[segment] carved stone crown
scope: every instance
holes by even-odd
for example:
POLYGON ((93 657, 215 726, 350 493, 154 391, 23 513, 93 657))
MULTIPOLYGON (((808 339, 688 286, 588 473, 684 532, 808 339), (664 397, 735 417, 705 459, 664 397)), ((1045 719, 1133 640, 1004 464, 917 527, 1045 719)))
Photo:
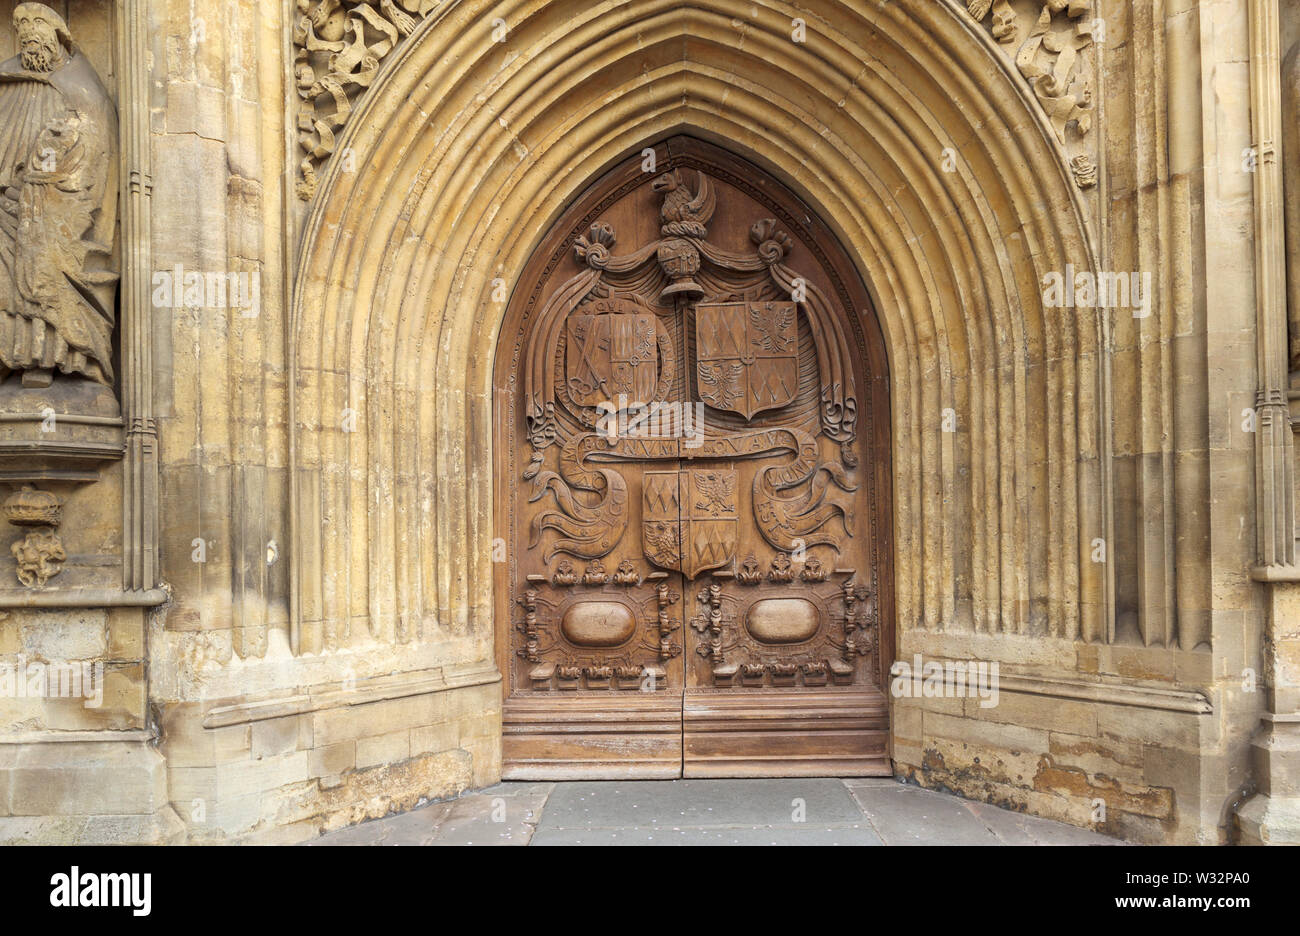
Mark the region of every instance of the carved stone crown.
POLYGON ((44 526, 57 527, 61 521, 61 503, 52 493, 37 490, 30 485, 25 485, 22 490, 9 497, 4 504, 5 513, 9 522, 17 526, 44 526))

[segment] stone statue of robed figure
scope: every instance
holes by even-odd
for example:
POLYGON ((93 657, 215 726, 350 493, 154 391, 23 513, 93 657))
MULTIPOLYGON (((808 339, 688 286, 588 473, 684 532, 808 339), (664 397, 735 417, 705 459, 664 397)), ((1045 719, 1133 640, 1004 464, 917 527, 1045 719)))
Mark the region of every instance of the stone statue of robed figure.
POLYGON ((64 19, 44 4, 24 3, 16 7, 12 18, 20 54, 0 65, 0 381, 17 371, 25 388, 49 387, 57 374, 111 386, 113 380, 112 343, 118 275, 114 247, 118 198, 117 119, 115 107, 87 58, 76 48, 64 19))

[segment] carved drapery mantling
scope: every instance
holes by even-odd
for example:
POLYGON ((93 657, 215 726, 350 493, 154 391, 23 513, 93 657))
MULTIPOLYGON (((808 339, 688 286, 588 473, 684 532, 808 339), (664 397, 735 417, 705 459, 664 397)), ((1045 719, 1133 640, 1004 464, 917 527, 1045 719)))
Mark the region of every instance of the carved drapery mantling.
MULTIPOLYGON (((597 223, 575 241, 575 254, 588 268, 561 285, 539 314, 537 336, 524 363, 525 408, 532 453, 523 477, 533 483, 533 502, 552 492, 556 506, 533 519, 532 546, 550 529, 562 536, 546 552, 547 561, 558 551, 589 559, 605 555, 619 539, 629 517, 629 487, 618 470, 593 464, 777 455, 791 458, 757 472, 751 491, 761 533, 771 546, 784 550, 824 544, 839 549, 839 538, 825 528, 834 516, 844 516, 851 527, 853 483, 845 472, 857 466, 858 394, 844 324, 823 292, 784 262, 793 242, 773 219, 760 219, 748 231, 753 253, 729 250, 709 242, 707 225, 713 210, 712 184, 704 172, 694 174, 692 189, 678 170, 657 178, 653 188, 663 195, 661 237, 622 257, 611 252, 616 235, 609 223, 597 223), (563 364, 555 349, 571 344, 567 367, 591 362, 586 349, 602 339, 580 332, 611 316, 574 315, 580 308, 624 310, 623 319, 644 319, 646 355, 659 358, 657 387, 644 386, 640 400, 665 400, 667 377, 676 372, 675 349, 658 316, 669 310, 681 311, 706 294, 716 299, 693 308, 702 335, 711 312, 728 334, 734 321, 757 332, 742 343, 763 357, 732 359, 725 350, 699 346, 700 396, 711 407, 751 418, 757 410, 783 406, 794 398, 757 398, 750 378, 798 384, 797 374, 779 375, 785 360, 779 352, 796 343, 796 315, 806 320, 815 348, 821 389, 818 419, 821 433, 838 445, 843 463, 821 459, 813 433, 795 426, 713 434, 697 441, 610 439, 597 432, 563 433, 558 427, 557 400, 589 430, 597 427, 597 412, 582 394, 583 381, 569 371, 567 380, 556 379, 563 364), (543 469, 546 449, 560 443, 558 471, 543 469), (598 494, 598 500, 584 504, 582 491, 598 494), (810 484, 805 494, 793 489, 810 484)), ((675 542, 675 526, 651 522, 645 529, 647 554, 667 568, 687 560, 675 542)))

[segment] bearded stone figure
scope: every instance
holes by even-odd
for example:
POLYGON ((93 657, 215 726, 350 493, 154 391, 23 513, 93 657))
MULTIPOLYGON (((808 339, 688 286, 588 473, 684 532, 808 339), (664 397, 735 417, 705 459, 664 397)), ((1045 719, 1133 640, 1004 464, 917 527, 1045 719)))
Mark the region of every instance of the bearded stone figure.
POLYGON ((57 373, 110 386, 113 379, 111 336, 114 328, 117 273, 114 247, 118 190, 116 110, 90 63, 74 44, 65 21, 52 9, 40 3, 21 3, 12 14, 20 55, 0 64, 0 380, 17 371, 25 388, 49 387, 57 373))

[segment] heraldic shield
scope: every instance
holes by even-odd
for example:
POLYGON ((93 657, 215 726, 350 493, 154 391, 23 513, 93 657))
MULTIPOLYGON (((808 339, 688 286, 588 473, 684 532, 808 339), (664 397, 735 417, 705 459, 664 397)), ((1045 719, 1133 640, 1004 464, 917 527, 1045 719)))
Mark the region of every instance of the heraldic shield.
POLYGON ((737 472, 733 470, 691 469, 671 472, 648 472, 644 475, 643 550, 649 561, 663 568, 680 571, 690 580, 700 573, 725 566, 733 560, 738 542, 739 528, 737 512, 737 472))
POLYGON ((761 412, 782 407, 793 401, 798 387, 798 341, 796 307, 792 302, 760 301, 699 303, 696 308, 697 376, 701 400, 712 408, 737 413, 748 419, 761 412))
POLYGON ((652 401, 658 378, 658 353, 656 319, 653 314, 626 311, 637 307, 618 300, 601 300, 584 307, 602 314, 573 314, 567 321, 566 379, 570 397, 577 405, 588 406, 617 402, 621 394, 632 404, 646 404, 652 401))

